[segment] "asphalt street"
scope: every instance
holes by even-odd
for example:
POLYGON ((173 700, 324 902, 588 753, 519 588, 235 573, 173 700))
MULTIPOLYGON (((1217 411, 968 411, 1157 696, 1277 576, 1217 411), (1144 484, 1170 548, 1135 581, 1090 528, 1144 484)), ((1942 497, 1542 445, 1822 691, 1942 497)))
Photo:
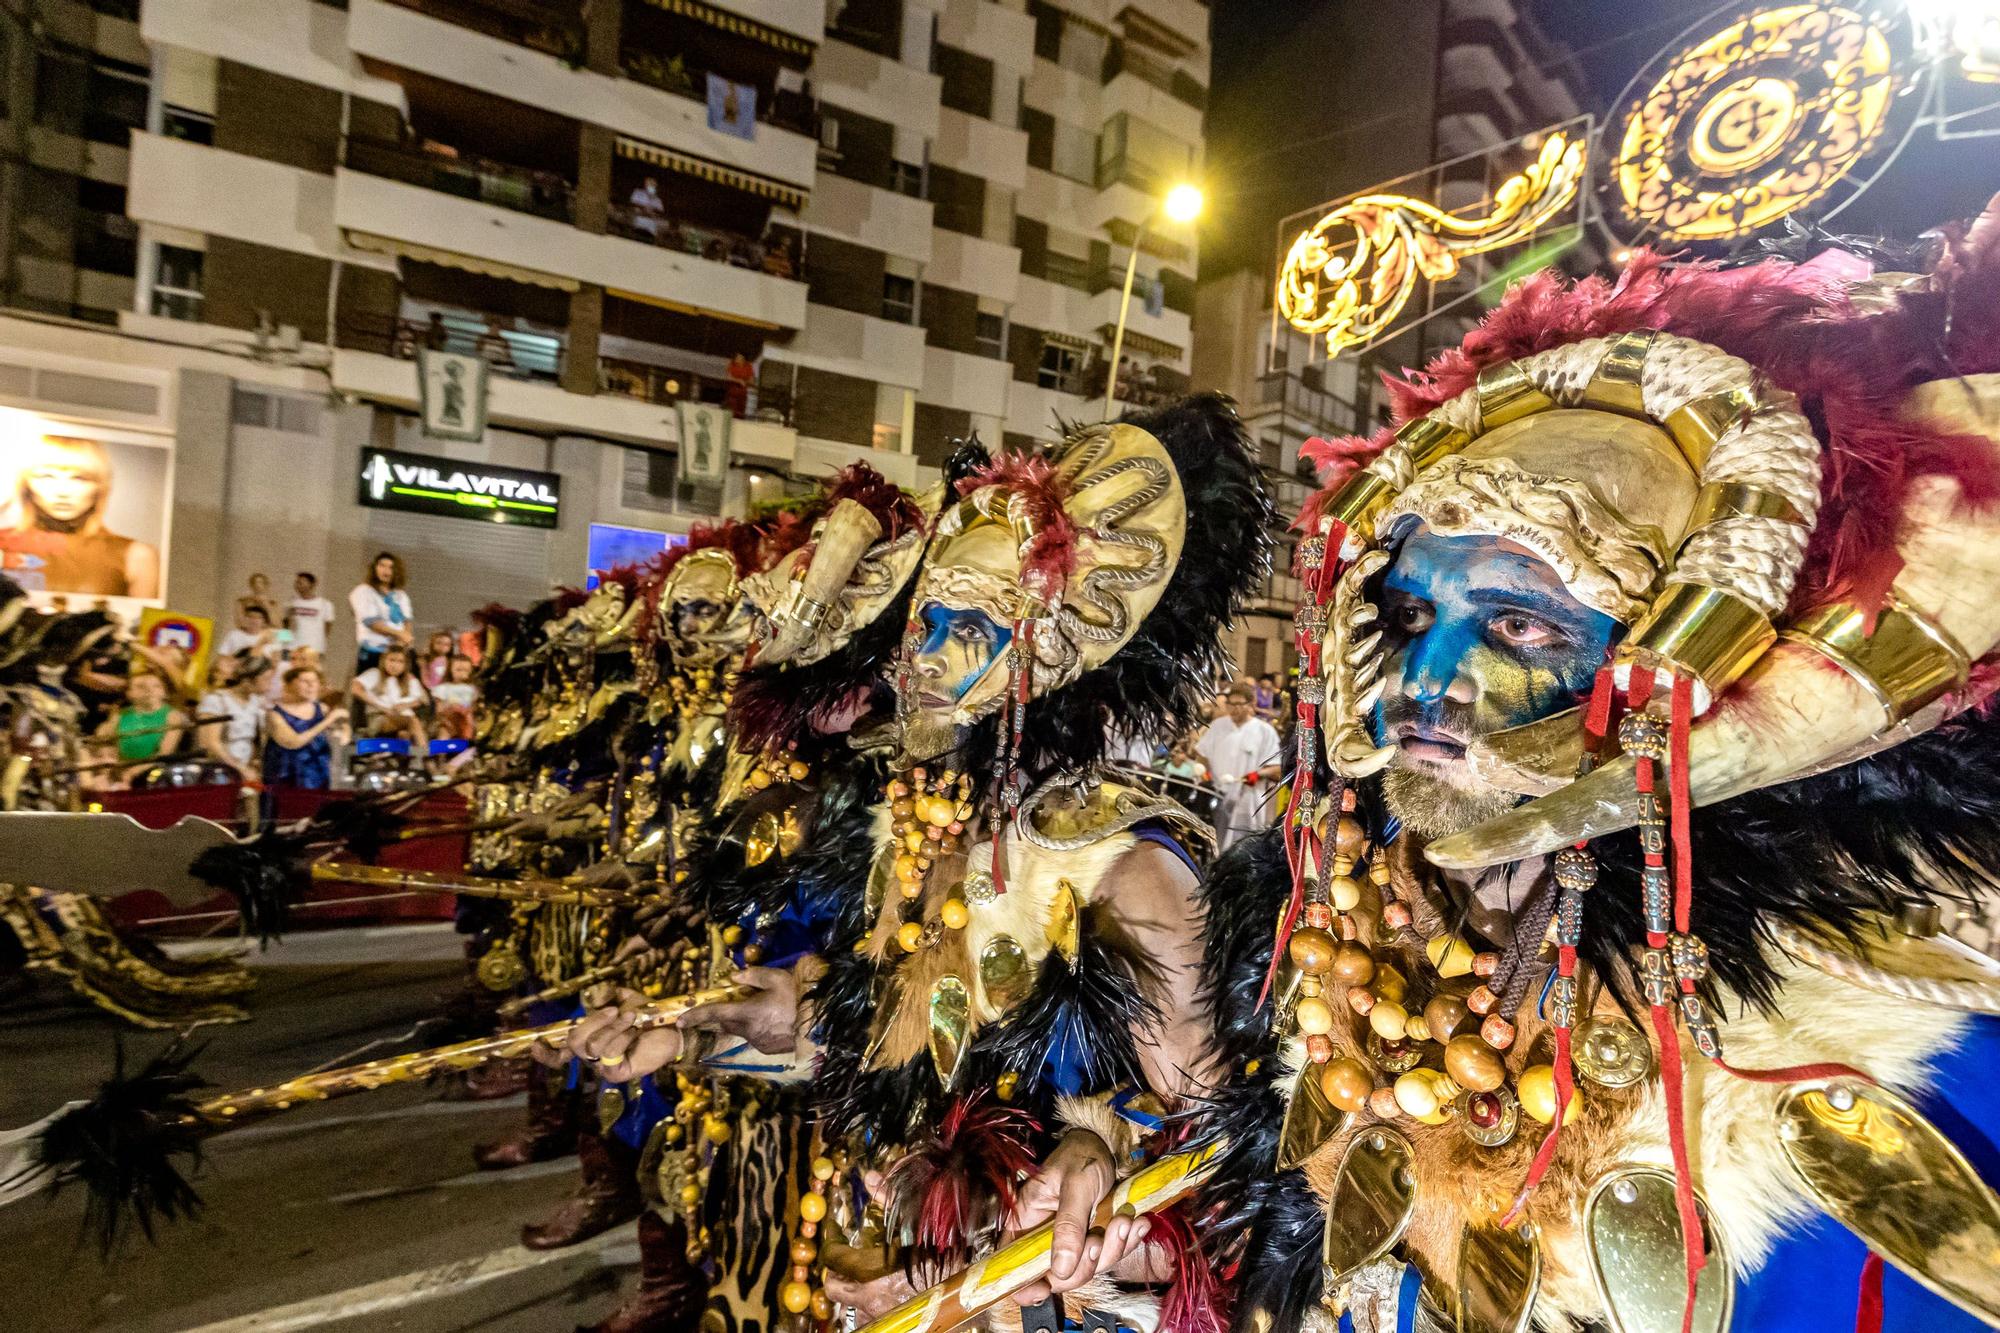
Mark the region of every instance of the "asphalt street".
MULTIPOLYGON (((283 1330, 492 1330, 505 1333, 561 1333, 608 1313, 637 1256, 629 1225, 589 1245, 541 1256, 517 1246, 518 1227, 550 1210, 575 1184, 575 1158, 498 1174, 473 1171, 471 1146, 511 1131, 522 1119, 521 1099, 484 1103, 441 1100, 435 1088, 385 1089, 291 1112, 212 1140, 196 1181, 206 1205, 199 1218, 129 1242, 106 1263, 81 1235, 81 1200, 31 1197, 0 1209, 0 1282, 9 1333, 283 1330)), ((413 1027, 437 1015, 464 975, 457 940, 446 927, 423 925, 298 935, 249 962, 260 976, 249 1023, 203 1029, 196 1071, 219 1087, 248 1086, 414 1048, 413 1027)), ((122 1032, 130 1059, 162 1046, 165 1034, 135 1032, 45 983, 0 994, 0 1131, 41 1118, 71 1099, 86 1098, 111 1067, 115 1040, 122 1032)))

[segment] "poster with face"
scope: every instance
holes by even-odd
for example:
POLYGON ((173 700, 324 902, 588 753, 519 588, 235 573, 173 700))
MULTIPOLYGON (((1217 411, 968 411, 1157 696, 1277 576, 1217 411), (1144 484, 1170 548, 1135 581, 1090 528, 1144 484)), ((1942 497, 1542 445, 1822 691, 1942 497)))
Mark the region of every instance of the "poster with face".
POLYGON ((65 597, 76 610, 102 597, 157 602, 162 593, 171 509, 172 450, 165 440, 52 422, 21 413, 0 436, 0 569, 31 593, 65 597))

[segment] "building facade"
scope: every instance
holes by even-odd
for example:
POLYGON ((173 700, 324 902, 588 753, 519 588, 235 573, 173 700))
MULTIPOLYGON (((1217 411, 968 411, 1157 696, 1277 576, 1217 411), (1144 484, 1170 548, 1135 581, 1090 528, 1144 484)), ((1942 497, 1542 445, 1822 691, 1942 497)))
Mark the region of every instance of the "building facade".
POLYGON ((1129 244, 1141 242, 1119 400, 1140 403, 1187 386, 1195 264, 1193 232, 1154 220, 1159 194, 1200 169, 1209 12, 1194 0, 726 0, 258 0, 145 0, 142 5, 35 0, 91 39, 60 53, 135 79, 143 98, 89 95, 87 115, 44 113, 19 94, 75 80, 43 77, 32 33, 7 47, 12 133, 73 176, 67 288, 50 263, 54 191, 7 184, 8 309, 0 314, 0 402, 14 427, 99 439, 119 474, 112 479, 111 526, 160 547, 166 578, 151 602, 206 615, 228 605, 250 572, 316 571, 336 602, 377 549, 404 556, 419 626, 462 625, 473 608, 583 581, 604 528, 667 534, 793 491, 859 457, 909 486, 922 485, 957 438, 976 432, 991 445, 1099 416, 1129 244), (404 504, 366 478, 382 452, 474 488, 507 471, 559 478, 560 504, 533 523, 495 522, 490 499, 404 504), (681 425, 726 420, 728 469, 683 468, 681 425), (477 398, 471 429, 443 431, 428 407, 449 376, 477 398), (92 239, 116 219, 127 242, 121 256, 92 239))
MULTIPOLYGON (((1207 129, 1211 164, 1216 177, 1251 185, 1222 192, 1202 227, 1203 265, 1196 301, 1198 336, 1191 364, 1196 382, 1237 398, 1284 516, 1295 515, 1316 484, 1298 449, 1309 437, 1365 434, 1387 420, 1388 404, 1378 382, 1381 371, 1421 362, 1429 350, 1456 342, 1483 307, 1476 300, 1365 353, 1330 361, 1306 337, 1273 321, 1274 285, 1282 255, 1279 228, 1291 215, 1447 161, 1464 160, 1439 174, 1435 201, 1452 210, 1479 202, 1490 188, 1482 152, 1579 114, 1584 83, 1573 57, 1539 31, 1518 0, 1411 0, 1393 7, 1349 3, 1273 8, 1231 29, 1215 53, 1215 94, 1207 129), (1319 87, 1325 95, 1304 102, 1272 98, 1271 87, 1319 87)), ((1301 592, 1289 569, 1294 533, 1285 532, 1273 576, 1242 626, 1236 656, 1252 674, 1288 671, 1297 663, 1289 622, 1301 592)), ((1603 256, 1586 237, 1561 262, 1588 270, 1603 256)), ((1440 302, 1469 291, 1470 272, 1457 288, 1439 285, 1440 302)))

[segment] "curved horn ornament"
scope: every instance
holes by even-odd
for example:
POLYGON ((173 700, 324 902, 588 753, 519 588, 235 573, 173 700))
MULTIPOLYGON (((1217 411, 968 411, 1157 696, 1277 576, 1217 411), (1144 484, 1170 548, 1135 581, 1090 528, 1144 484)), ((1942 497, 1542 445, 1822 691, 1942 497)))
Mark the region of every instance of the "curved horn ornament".
MULTIPOLYGON (((1963 705, 1949 697, 1954 684, 1963 685, 1963 666, 2000 647, 2000 512, 1967 506, 1955 481, 1935 475, 1913 483, 1904 509, 1898 551, 1905 561, 1890 602, 1931 637, 1933 670, 1921 692, 1902 693, 1886 685, 1889 665, 1914 678, 1905 664, 1868 660, 1870 647, 1887 639, 1882 627, 1870 638, 1833 646, 1799 628, 1834 618, 1826 607, 1805 613, 1695 728, 1688 743, 1691 800, 1699 807, 1852 762, 1934 727, 1963 705)), ((1638 817, 1631 759, 1619 758, 1567 786, 1427 848, 1426 857, 1441 868, 1466 869, 1510 862, 1634 826, 1638 817)), ((2000 374, 1927 384, 1912 393, 1907 411, 1960 433, 1994 440, 1993 465, 2000 468, 2000 374)), ((1559 749, 1532 736, 1498 734, 1480 762, 1505 774, 1510 788, 1540 780, 1543 762, 1555 762, 1559 749)), ((1558 722, 1551 719, 1516 731, 1537 732, 1558 722)))

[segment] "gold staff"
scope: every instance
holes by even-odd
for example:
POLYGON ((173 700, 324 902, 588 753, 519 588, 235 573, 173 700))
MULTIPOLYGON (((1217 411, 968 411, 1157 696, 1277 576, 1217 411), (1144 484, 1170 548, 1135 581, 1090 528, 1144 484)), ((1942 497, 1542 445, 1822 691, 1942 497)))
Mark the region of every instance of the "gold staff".
MULTIPOLYGON (((864 1325, 859 1333, 949 1333, 1018 1291, 1045 1277, 1051 1268, 1053 1220, 1017 1237, 994 1253, 864 1325)), ((1141 1216, 1165 1207, 1192 1192, 1205 1179, 1223 1145, 1216 1143, 1165 1157, 1124 1180, 1097 1208, 1091 1226, 1102 1227, 1117 1215, 1141 1216)))
POLYGON ((646 949, 626 959, 607 963, 530 995, 518 997, 499 1006, 497 1013, 504 1018, 515 1016, 542 1002, 558 1000, 579 994, 595 986, 616 981, 630 974, 645 971, 661 962, 664 956, 660 950, 646 949))
POLYGON ((438 892, 519 902, 610 908, 637 907, 648 900, 648 895, 640 891, 549 880, 504 880, 448 875, 435 872, 384 867, 355 862, 314 862, 310 868, 313 880, 352 883, 417 892, 438 892))

